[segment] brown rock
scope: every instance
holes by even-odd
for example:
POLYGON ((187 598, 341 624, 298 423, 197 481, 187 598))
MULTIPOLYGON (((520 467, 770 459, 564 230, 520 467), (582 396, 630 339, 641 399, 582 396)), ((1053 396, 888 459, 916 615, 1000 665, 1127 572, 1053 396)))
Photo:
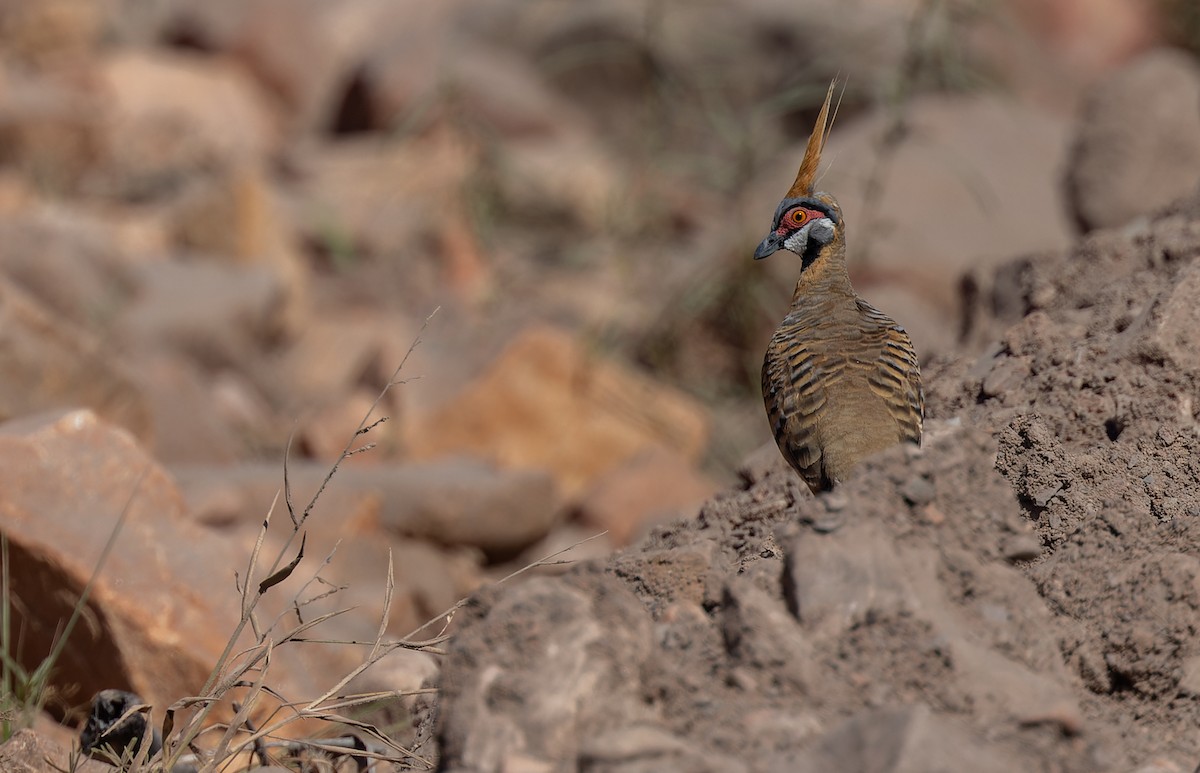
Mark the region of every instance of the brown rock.
POLYGON ((417 40, 415 35, 409 35, 367 61, 360 77, 361 98, 365 103, 364 128, 390 129, 422 111, 441 110, 449 112, 455 121, 465 121, 489 134, 504 138, 544 137, 560 133, 567 127, 582 127, 582 122, 574 107, 549 88, 535 68, 526 61, 503 50, 484 45, 463 49, 450 58, 440 54, 435 48, 441 43, 438 37, 417 40))
POLYGON ((237 164, 193 186, 175 206, 172 218, 173 234, 176 245, 190 252, 197 252, 239 265, 265 268, 273 275, 284 292, 283 325, 287 332, 294 333, 308 316, 308 274, 291 232, 261 166, 256 163, 237 164))
POLYGON ((584 494, 578 507, 578 516, 583 523, 607 531, 615 545, 622 546, 629 543, 634 536, 657 523, 693 514, 705 500, 715 492, 716 485, 679 454, 659 448, 652 448, 638 454, 616 468, 600 476, 584 494))
MULTIPOLYGON (((409 139, 403 142, 370 138, 346 140, 315 154, 297 157, 301 178, 295 187, 292 220, 297 223, 307 241, 350 253, 346 259, 364 255, 426 254, 426 243, 438 230, 437 224, 450 214, 457 214, 465 180, 474 170, 474 154, 459 139, 446 132, 435 132, 431 136, 409 139)), ((419 278, 422 265, 405 266, 406 282, 419 278)))
POLYGON ((1076 132, 1074 148, 1067 174, 1067 189, 1075 215, 1084 230, 1119 226, 1139 216, 1147 215, 1196 190, 1200 172, 1200 64, 1191 56, 1180 51, 1161 49, 1147 53, 1099 84, 1091 93, 1076 132))
POLYGON ((382 525, 396 533, 428 539, 443 545, 466 545, 476 547, 493 557, 511 556, 545 536, 561 518, 559 495, 552 476, 540 470, 499 470, 470 459, 447 459, 439 462, 407 465, 378 476, 383 498, 382 525))
MULTIPOLYGON (((276 366, 278 375, 270 380, 280 402, 303 407, 306 403, 338 398, 358 388, 381 389, 393 376, 413 338, 413 325, 407 318, 375 310, 322 309, 308 319, 294 340, 290 341, 276 366)), ((409 392, 404 386, 390 390, 380 410, 398 424, 402 417, 402 402, 409 392)), ((402 379, 411 374, 401 373, 402 379)))
MULTIPOLYGON (((306 457, 329 462, 336 461, 354 439, 349 448, 359 448, 369 443, 375 446, 366 460, 383 461, 390 457, 395 457, 400 443, 399 437, 400 423, 391 420, 375 425, 367 436, 354 437, 356 430, 372 410, 376 397, 375 393, 360 389, 341 397, 327 400, 306 413, 299 426, 295 439, 295 449, 306 457)), ((375 411, 365 423, 370 424, 386 415, 375 411)))
MULTIPOLYGON (((558 523, 562 515, 559 497, 551 477, 545 472, 530 470, 500 471, 476 460, 448 459, 443 461, 387 467, 359 464, 354 460, 344 464, 322 497, 315 512, 335 512, 343 530, 356 523, 369 530, 377 524, 395 534, 449 546, 475 547, 496 558, 508 557, 543 538, 558 523)), ((227 509, 237 503, 238 514, 227 512, 209 515, 225 522, 262 520, 282 483, 282 467, 277 464, 245 464, 229 469, 198 466, 174 469, 181 484, 196 501, 205 501, 212 490, 225 490, 218 504, 227 509)), ((292 461, 288 469, 296 506, 303 510, 328 473, 328 465, 292 461)))
POLYGON ((503 146, 496 171, 497 193, 509 216, 535 223, 564 222, 595 232, 605 227, 623 194, 617 173, 619 163, 605 155, 603 149, 586 134, 572 133, 550 138, 541 137, 522 142, 512 142, 503 146))
POLYGON ((56 318, 8 283, 0 281, 0 369, 5 375, 0 381, 0 421, 58 407, 87 406, 114 423, 120 424, 144 439, 151 435, 151 415, 143 395, 104 348, 85 331, 56 318))
POLYGON ((120 305, 127 297, 130 285, 125 270, 128 259, 112 230, 96 220, 76 210, 33 204, 0 220, 0 260, 5 275, 52 311, 59 318, 103 334, 108 315, 103 311, 120 305))
POLYGON ((1200 291, 1200 263, 1193 261, 1182 268, 1172 283, 1155 298, 1116 340, 1116 352, 1139 359, 1169 362, 1183 372, 1191 374, 1200 373, 1200 308, 1195 301, 1200 291))
POLYGON ((69 769, 77 773, 110 773, 114 768, 103 762, 83 758, 74 765, 70 764, 70 749, 37 733, 30 729, 19 729, 4 744, 0 745, 0 768, 8 773, 54 773, 69 769))
POLYGON ((568 335, 552 328, 534 327, 521 334, 479 379, 430 415, 414 422, 411 446, 413 456, 423 459, 454 452, 476 453, 507 467, 551 469, 566 494, 576 494, 599 475, 644 450, 658 444, 695 460, 706 444, 707 420, 702 408, 688 397, 617 364, 593 356, 568 335))
POLYGON ((112 54, 100 64, 106 109, 106 180, 120 191, 138 193, 160 190, 160 186, 177 186, 192 172, 233 161, 263 158, 274 150, 278 134, 270 116, 263 112, 261 94, 236 65, 212 58, 175 53, 130 50, 112 54))
POLYGON ((232 569, 228 545, 188 523, 183 516, 183 500, 162 469, 153 463, 126 432, 107 425, 86 410, 0 424, 0 525, 9 543, 16 629, 23 632, 24 646, 19 655, 28 670, 46 655, 89 577, 123 510, 127 513, 125 525, 94 585, 84 615, 92 624, 77 626, 53 673, 51 687, 80 701, 107 687, 136 691, 159 708, 200 689, 236 621, 236 597, 232 588, 214 580, 217 566, 232 569))
POLYGON ((106 24, 110 18, 116 3, 104 1, 94 2, 90 0, 48 0, 38 3, 7 2, 0 6, 0 45, 15 59, 34 66, 51 67, 72 64, 95 53, 102 42, 106 24))
POLYGON ((0 75, 0 160, 16 168, 26 177, 42 186, 72 189, 84 179, 104 154, 105 137, 94 116, 102 107, 94 97, 79 89, 45 75, 6 72, 0 75))
POLYGON ((168 37, 225 55, 247 71, 274 100, 290 133, 309 131, 325 126, 333 113, 340 91, 369 46, 370 28, 346 35, 346 23, 338 23, 336 17, 352 16, 366 19, 366 23, 399 25, 398 18, 386 19, 362 2, 338 3, 346 9, 332 9, 314 0, 213 0, 203 3, 175 3, 165 23, 168 37))
POLYGON ((212 380, 190 361, 181 357, 160 356, 142 358, 138 365, 139 383, 152 416, 153 448, 157 459, 166 464, 191 463, 232 463, 246 452, 246 443, 236 430, 241 429, 225 418, 217 407, 212 380))
POLYGON ((237 267, 208 262, 187 261, 144 265, 129 274, 136 290, 114 321, 114 327, 125 345, 153 350, 182 352, 211 367, 240 363, 244 366, 285 327, 286 292, 269 270, 255 267, 237 267))

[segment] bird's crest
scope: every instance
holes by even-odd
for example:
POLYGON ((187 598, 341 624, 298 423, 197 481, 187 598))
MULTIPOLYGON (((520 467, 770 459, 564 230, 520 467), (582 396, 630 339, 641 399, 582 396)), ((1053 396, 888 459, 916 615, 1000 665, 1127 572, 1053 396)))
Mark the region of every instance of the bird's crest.
POLYGON ((787 194, 787 198, 809 196, 813 191, 822 151, 833 122, 829 118, 829 111, 836 84, 836 79, 831 82, 824 101, 807 144, 805 153, 795 180, 787 194))

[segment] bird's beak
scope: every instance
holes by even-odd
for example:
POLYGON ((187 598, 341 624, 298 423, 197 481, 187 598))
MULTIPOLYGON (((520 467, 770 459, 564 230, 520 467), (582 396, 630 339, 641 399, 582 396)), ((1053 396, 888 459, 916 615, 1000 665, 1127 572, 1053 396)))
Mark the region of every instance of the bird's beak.
POLYGON ((767 257, 777 251, 782 247, 782 240, 775 233, 769 235, 759 244, 754 253, 754 260, 760 260, 767 257))

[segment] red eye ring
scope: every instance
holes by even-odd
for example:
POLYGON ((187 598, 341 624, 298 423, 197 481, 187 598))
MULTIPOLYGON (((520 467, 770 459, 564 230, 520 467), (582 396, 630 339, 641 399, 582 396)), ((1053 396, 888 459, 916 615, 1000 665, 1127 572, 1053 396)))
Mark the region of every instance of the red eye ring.
POLYGON ((787 218, 790 224, 796 226, 800 226, 806 223, 810 219, 811 214, 807 209, 797 207, 788 213, 787 218))

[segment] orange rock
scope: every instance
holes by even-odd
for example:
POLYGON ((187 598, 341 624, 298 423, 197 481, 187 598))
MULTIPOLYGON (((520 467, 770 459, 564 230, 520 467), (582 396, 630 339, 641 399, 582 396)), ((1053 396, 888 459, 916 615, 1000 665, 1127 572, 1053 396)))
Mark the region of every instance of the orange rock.
POLYGON ((106 424, 88 410, 34 417, 0 426, 0 528, 7 538, 16 621, 24 646, 18 654, 25 668, 33 668, 47 653, 88 580, 127 502, 128 518, 92 590, 82 622, 75 628, 52 675, 53 687, 75 701, 84 701, 101 689, 117 687, 133 690, 160 708, 200 689, 236 622, 236 598, 230 581, 234 559, 227 544, 185 520, 183 499, 163 469, 150 459, 127 432, 106 424))
POLYGON ((650 447, 660 445, 694 461, 706 447, 709 419, 701 406, 686 395, 588 351, 582 342, 553 327, 532 327, 519 336, 476 381, 428 415, 413 423, 409 445, 412 456, 424 459, 463 451, 488 458, 503 466, 547 469, 554 472, 567 496, 577 494, 600 475, 650 447))
POLYGON ((637 535, 653 524, 688 515, 717 490, 716 484, 696 470, 694 465, 677 453, 659 448, 651 448, 636 455, 623 464, 598 478, 584 496, 579 507, 579 517, 586 524, 608 531, 613 542, 618 546, 626 545, 637 535))

